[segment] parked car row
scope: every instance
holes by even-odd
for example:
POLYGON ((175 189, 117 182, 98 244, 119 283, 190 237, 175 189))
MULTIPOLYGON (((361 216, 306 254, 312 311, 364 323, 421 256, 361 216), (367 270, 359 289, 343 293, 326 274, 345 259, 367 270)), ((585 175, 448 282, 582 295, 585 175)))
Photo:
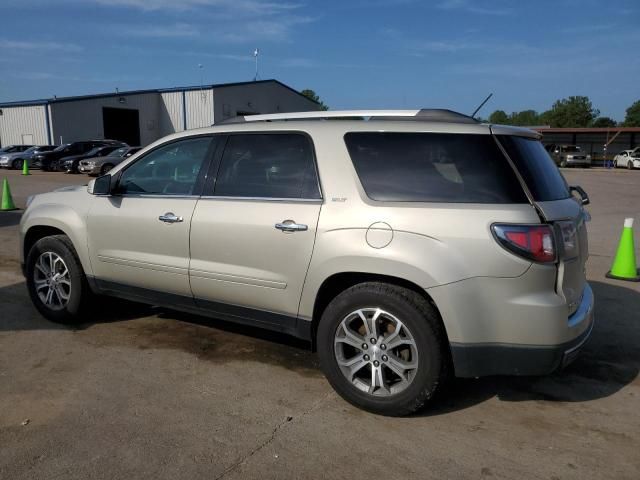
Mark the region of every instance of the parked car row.
MULTIPOLYGON (((569 145, 549 144, 544 146, 551 157, 558 166, 562 167, 581 166, 587 168, 591 166, 593 160, 591 155, 584 153, 580 147, 576 145, 569 145)), ((640 169, 640 146, 636 148, 622 151, 613 157, 613 166, 617 168, 640 169)), ((608 160, 600 156, 596 161, 610 162, 610 156, 608 160)))
POLYGON ((0 150, 0 167, 15 169, 21 169, 25 161, 27 161, 31 167, 31 162, 34 156, 39 153, 54 150, 56 146, 47 145, 45 146, 41 146, 19 145, 20 146, 11 145, 0 150))
POLYGON ((11 169, 22 169, 25 161, 32 168, 39 168, 45 171, 60 171, 68 173, 87 173, 91 175, 99 175, 107 172, 126 158, 139 151, 142 147, 132 147, 123 142, 112 140, 92 140, 75 142, 59 145, 34 146, 30 145, 11 145, 0 149, 0 167, 11 169))

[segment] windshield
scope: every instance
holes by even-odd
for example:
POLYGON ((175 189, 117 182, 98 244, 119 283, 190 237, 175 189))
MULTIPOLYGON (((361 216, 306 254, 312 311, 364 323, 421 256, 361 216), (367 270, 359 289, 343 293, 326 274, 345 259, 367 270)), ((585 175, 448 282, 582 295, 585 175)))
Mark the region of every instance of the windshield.
POLYGON ((35 146, 33 147, 31 147, 24 151, 26 152, 23 153, 32 153, 34 152, 39 148, 35 146))
POLYGON ((124 155, 128 150, 128 148, 124 147, 126 148, 119 148, 111 152, 108 156, 113 157, 120 157, 124 155))
POLYGON ((88 152, 87 151, 86 156, 94 156, 98 154, 104 147, 98 147, 94 148, 88 152))
POLYGON ((572 145, 570 146, 565 146, 560 149, 564 152, 581 152, 580 147, 572 145))
POLYGON ((63 151, 68 148, 71 144, 64 144, 54 149, 55 152, 59 152, 63 151))

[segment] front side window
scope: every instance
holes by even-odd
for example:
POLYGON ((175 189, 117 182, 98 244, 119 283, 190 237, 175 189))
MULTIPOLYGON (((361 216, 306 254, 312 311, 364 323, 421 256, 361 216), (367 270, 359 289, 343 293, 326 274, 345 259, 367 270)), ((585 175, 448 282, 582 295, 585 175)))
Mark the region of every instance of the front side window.
POLYGON ((152 151, 124 170, 119 182, 118 193, 125 194, 194 195, 200 193, 194 191, 200 171, 204 163, 212 141, 212 137, 198 137, 174 142, 160 147, 152 151))
POLYGON ((302 134, 290 133, 279 133, 275 134, 236 134, 230 136, 223 155, 216 180, 215 196, 306 199, 320 199, 320 194, 312 147, 309 139, 302 134))
POLYGON ((345 141, 357 174, 368 197, 378 201, 432 202, 459 203, 526 203, 527 199, 509 163, 499 149, 491 135, 483 134, 418 133, 402 132, 352 132, 345 135, 345 141))

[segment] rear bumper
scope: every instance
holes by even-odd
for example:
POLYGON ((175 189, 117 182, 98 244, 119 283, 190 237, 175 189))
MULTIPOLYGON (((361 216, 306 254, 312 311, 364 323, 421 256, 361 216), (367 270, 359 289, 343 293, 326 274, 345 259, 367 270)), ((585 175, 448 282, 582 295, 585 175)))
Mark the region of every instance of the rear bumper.
POLYGON ((567 328, 577 334, 569 341, 556 345, 483 344, 452 343, 451 347, 456 377, 477 377, 495 375, 543 375, 548 374, 571 363, 578 355, 581 349, 588 339, 594 326, 594 296, 591 288, 587 283, 581 303, 575 313, 567 319, 567 328))

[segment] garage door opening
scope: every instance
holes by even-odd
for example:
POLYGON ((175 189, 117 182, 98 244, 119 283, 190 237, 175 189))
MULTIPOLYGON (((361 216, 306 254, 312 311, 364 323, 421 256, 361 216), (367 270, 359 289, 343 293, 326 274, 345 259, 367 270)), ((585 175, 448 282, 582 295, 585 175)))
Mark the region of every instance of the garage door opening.
POLYGON ((103 107, 103 115, 104 137, 107 139, 112 139, 122 141, 132 146, 136 146, 140 145, 139 111, 134 109, 127 109, 103 107))

